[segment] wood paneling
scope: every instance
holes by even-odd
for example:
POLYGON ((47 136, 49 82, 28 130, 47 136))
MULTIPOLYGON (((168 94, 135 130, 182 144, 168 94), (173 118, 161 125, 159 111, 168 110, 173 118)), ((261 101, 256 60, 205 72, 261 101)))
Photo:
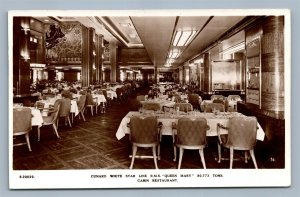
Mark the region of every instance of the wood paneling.
POLYGON ((212 76, 211 69, 212 71, 211 66, 211 62, 210 55, 209 53, 205 53, 204 56, 204 87, 203 91, 206 93, 212 92, 211 91, 211 74, 212 76))
POLYGON ((263 23, 263 35, 261 40, 262 62, 262 69, 261 67, 262 75, 262 101, 262 109, 278 111, 284 111, 284 53, 284 43, 283 26, 284 28, 283 19, 285 19, 281 16, 273 16, 267 18, 263 23))
POLYGON ((147 51, 143 48, 122 48, 119 50, 118 57, 118 64, 123 66, 130 65, 153 65, 153 64, 148 55, 147 51))

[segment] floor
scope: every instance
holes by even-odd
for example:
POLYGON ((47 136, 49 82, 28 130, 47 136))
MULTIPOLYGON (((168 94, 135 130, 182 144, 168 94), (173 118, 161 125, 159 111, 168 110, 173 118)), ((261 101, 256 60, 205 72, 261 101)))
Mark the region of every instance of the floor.
MULTIPOLYGON (((13 170, 54 170, 77 169, 128 169, 130 164, 131 145, 128 136, 118 140, 115 136, 116 131, 122 119, 133 107, 131 104, 137 94, 144 94, 149 90, 145 88, 133 94, 125 101, 120 102, 113 101, 111 105, 107 108, 106 113, 91 116, 89 112, 86 113, 86 122, 77 118, 70 129, 69 126, 59 125, 59 133, 62 139, 57 139, 51 127, 41 127, 41 140, 37 142, 37 131, 34 127, 30 134, 30 140, 33 152, 29 152, 26 146, 17 146, 13 148, 13 170)), ((176 169, 178 164, 173 161, 173 150, 171 137, 164 135, 161 144, 161 160, 157 161, 159 169, 176 169)), ((218 169, 229 168, 229 161, 225 160, 219 163, 215 160, 217 155, 217 142, 215 137, 209 137, 207 146, 204 151, 206 164, 207 168, 218 169)), ((258 142, 255 151, 257 163, 259 168, 282 168, 282 161, 274 161, 266 152, 265 142, 258 142)), ((181 168, 188 169, 192 169, 203 168, 198 151, 192 150, 185 150, 181 168)), ((236 160, 234 161, 233 168, 254 168, 252 161, 245 163, 243 159, 243 152, 236 151, 235 156, 236 160)), ((136 159, 133 169, 154 169, 154 164, 153 159, 136 159)), ((139 153, 152 155, 151 149, 140 149, 139 153)), ((222 156, 228 158, 229 151, 224 150, 222 156)))

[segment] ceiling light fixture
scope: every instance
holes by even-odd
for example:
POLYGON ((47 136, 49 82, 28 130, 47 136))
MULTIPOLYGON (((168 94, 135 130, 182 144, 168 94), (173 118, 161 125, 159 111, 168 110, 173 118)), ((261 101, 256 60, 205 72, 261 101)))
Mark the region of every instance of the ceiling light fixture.
POLYGON ((173 46, 185 46, 189 44, 194 37, 197 32, 196 30, 188 30, 184 31, 176 31, 175 37, 173 41, 173 46))
POLYGON ((131 27, 131 24, 129 23, 118 23, 123 27, 131 27))
POLYGON ((168 58, 172 59, 176 59, 180 54, 180 50, 178 49, 174 49, 170 51, 168 57, 168 58))
POLYGON ((167 60, 167 64, 171 64, 174 63, 175 59, 169 58, 167 60))

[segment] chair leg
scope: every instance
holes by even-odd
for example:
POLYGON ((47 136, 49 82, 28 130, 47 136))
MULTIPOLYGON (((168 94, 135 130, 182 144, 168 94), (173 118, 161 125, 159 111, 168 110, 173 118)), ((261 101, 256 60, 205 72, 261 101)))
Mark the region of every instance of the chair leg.
POLYGON ((202 164, 204 169, 206 169, 206 165, 204 156, 204 152, 203 149, 199 149, 199 152, 202 164))
POLYGON ((32 150, 30 145, 29 134, 30 133, 26 133, 25 136, 28 148, 31 153, 32 150))
POLYGON ((71 119, 72 125, 74 122, 74 115, 75 114, 71 113, 71 119))
POLYGON ((154 146, 152 147, 153 157, 156 170, 157 168, 158 170, 157 159, 156 150, 156 146, 154 146))
POLYGON ((232 169, 233 163, 233 156, 234 152, 233 147, 230 147, 230 169, 232 169))
POLYGON ((184 153, 184 149, 181 147, 179 147, 179 158, 178 169, 180 169, 182 161, 183 153, 184 153))
POLYGON ((253 148, 252 150, 251 148, 250 153, 251 157, 253 162, 256 169, 258 168, 255 156, 253 148))
POLYGON ((160 144, 158 144, 158 148, 157 146, 158 152, 157 159, 160 160, 160 144))
POLYGON ((175 163, 177 156, 177 149, 175 144, 173 144, 174 157, 173 160, 175 163))
POLYGON ((174 156, 173 160, 175 163, 177 156, 177 150, 175 142, 175 136, 174 131, 172 128, 173 135, 172 133, 173 144, 173 148, 174 156))
POLYGON ((80 112, 84 121, 86 121, 84 116, 83 112, 84 111, 80 112))
POLYGON ((91 114, 93 117, 93 106, 89 107, 91 108, 91 114))
POLYGON ((129 169, 132 169, 133 167, 134 162, 137 150, 137 146, 133 145, 132 148, 132 157, 131 164, 129 169))
POLYGON ((57 138, 61 138, 60 137, 57 130, 55 123, 53 124, 52 124, 54 131, 57 137, 57 138))
POLYGON ((56 121, 56 127, 58 130, 59 120, 61 118, 58 117, 56 121))
POLYGON ((103 104, 102 107, 102 112, 105 113, 106 113, 106 103, 105 102, 101 103, 103 104))
POLYGON ((38 126, 37 128, 38 132, 38 141, 40 141, 40 127, 42 126, 38 126))
POLYGON ((71 117, 67 116, 67 120, 68 122, 70 127, 72 127, 71 123, 70 118, 71 117))
POLYGON ((244 151, 245 163, 248 163, 249 155, 248 156, 248 151, 244 151))
POLYGON ((218 144, 218 163, 221 163, 221 158, 222 160, 221 155, 221 148, 222 148, 219 142, 218 144))

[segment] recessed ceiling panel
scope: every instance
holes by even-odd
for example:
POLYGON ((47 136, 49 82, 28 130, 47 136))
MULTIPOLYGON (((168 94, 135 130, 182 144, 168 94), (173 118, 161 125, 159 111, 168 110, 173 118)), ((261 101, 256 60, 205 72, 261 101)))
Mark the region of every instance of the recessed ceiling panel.
POLYGON ((171 41, 174 28, 175 24, 176 18, 175 16, 169 17, 155 17, 157 16, 141 17, 135 16, 131 18, 132 22, 136 29, 140 38, 146 49, 154 65, 156 65, 159 67, 164 65, 165 63, 169 48, 171 41))
POLYGON ((193 41, 184 51, 180 57, 179 57, 175 63, 178 65, 183 63, 198 54, 215 41, 223 34, 227 31, 244 18, 244 16, 215 16, 217 17, 213 17, 205 27, 198 35, 193 41))

